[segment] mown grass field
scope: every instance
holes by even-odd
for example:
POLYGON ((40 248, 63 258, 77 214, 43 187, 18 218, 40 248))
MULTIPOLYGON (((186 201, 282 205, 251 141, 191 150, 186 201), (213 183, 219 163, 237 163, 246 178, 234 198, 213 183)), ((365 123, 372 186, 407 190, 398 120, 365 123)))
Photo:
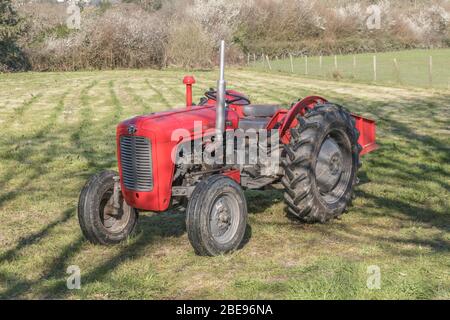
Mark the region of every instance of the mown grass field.
MULTIPOLYGON (((352 55, 337 55, 337 70, 334 56, 322 56, 322 67, 320 67, 320 56, 307 57, 307 64, 304 57, 293 57, 294 74, 315 78, 372 84, 374 80, 373 56, 376 55, 377 74, 376 83, 385 85, 401 87, 414 87, 444 89, 450 90, 450 49, 434 49, 430 50, 410 50, 376 53, 368 53, 352 55), (430 55, 432 58, 431 83, 429 73, 430 55), (395 67, 394 58, 398 63, 395 67)), ((250 67, 258 71, 292 73, 290 58, 270 60, 272 70, 270 70, 267 61, 261 61, 260 57, 255 63, 252 56, 250 67)))
MULTIPOLYGON (((88 177, 102 169, 115 168, 115 126, 117 122, 133 115, 166 109, 184 103, 183 71, 120 71, 0 75, 0 298, 185 299, 235 298, 316 299, 450 299, 450 116, 450 96, 448 92, 339 83, 281 75, 231 69, 227 73, 228 85, 247 92, 254 102, 287 104, 303 96, 317 94, 344 105, 353 111, 377 120, 379 150, 364 157, 355 199, 351 208, 342 218, 323 225, 306 225, 286 219, 281 191, 248 191, 250 231, 244 248, 230 255, 208 258, 195 256, 187 238, 183 213, 141 214, 138 236, 121 245, 109 247, 91 245, 83 239, 76 217, 76 206, 79 192, 88 177), (77 264, 81 270, 81 290, 66 289, 67 268, 77 264), (382 287, 375 291, 367 288, 367 268, 372 265, 380 266, 382 287)), ((215 85, 216 72, 196 72, 197 83, 194 92, 197 100, 204 89, 215 85)))

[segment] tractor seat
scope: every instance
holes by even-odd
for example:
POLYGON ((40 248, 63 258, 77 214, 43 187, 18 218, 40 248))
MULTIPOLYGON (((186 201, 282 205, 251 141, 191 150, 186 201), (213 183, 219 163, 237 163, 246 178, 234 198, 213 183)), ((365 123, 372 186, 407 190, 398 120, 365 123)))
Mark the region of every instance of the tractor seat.
POLYGON ((258 118, 254 117, 244 117, 246 118, 241 118, 239 121, 239 128, 244 130, 253 129, 257 130, 260 129, 264 129, 268 123, 270 119, 271 118, 265 117, 267 118, 261 117, 258 118))
POLYGON ((242 107, 242 113, 246 116, 239 120, 239 128, 244 130, 253 129, 257 130, 265 128, 271 118, 281 107, 277 105, 247 105, 242 107))
POLYGON ((245 116, 248 117, 272 117, 280 108, 280 106, 276 105, 246 105, 242 107, 242 111, 245 116))

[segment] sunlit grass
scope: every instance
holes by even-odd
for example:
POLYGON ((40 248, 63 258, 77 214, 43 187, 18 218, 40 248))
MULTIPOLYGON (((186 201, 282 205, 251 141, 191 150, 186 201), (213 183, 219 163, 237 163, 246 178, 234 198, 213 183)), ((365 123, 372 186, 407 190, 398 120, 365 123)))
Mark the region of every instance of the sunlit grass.
MULTIPOLYGON (((76 208, 79 191, 88 177, 97 171, 116 167, 115 128, 117 121, 139 114, 161 110, 184 103, 183 73, 178 71, 120 71, 0 75, 0 265, 0 298, 119 298, 211 298, 364 299, 407 298, 450 299, 450 241, 449 190, 450 186, 449 129, 450 96, 444 91, 429 91, 321 81, 293 76, 231 69, 226 72, 229 86, 248 93, 254 102, 289 104, 298 98, 311 94, 322 95, 378 122, 379 151, 364 157, 355 199, 349 211, 343 218, 324 225, 303 225, 285 218, 281 191, 248 191, 250 222, 245 247, 230 255, 212 258, 199 257, 194 254, 186 235, 183 212, 142 213, 138 235, 124 244, 110 247, 94 246, 83 240, 76 217, 76 208), (66 285, 68 265, 79 265, 82 273, 82 290, 67 290, 66 285), (381 268, 381 290, 367 289, 367 266, 376 265, 381 268)), ((209 87, 215 86, 216 72, 196 72, 195 101, 209 87)))

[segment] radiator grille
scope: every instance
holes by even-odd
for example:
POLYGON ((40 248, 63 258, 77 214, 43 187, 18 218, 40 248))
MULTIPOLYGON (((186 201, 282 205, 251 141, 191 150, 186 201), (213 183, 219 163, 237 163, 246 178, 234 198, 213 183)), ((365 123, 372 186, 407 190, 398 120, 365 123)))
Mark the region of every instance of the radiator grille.
POLYGON ((122 136, 120 139, 120 155, 122 170, 122 175, 123 183, 127 189, 138 191, 151 191, 153 188, 152 161, 152 155, 151 144, 147 138, 136 136, 122 136))

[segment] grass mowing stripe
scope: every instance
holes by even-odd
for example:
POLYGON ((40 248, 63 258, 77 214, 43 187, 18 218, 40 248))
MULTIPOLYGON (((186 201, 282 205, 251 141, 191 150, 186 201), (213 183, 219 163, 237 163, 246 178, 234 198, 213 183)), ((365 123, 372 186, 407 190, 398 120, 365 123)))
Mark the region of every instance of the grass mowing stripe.
POLYGON ((297 100, 299 98, 289 94, 284 94, 280 95, 276 90, 270 88, 270 84, 269 84, 262 80, 261 82, 251 83, 256 79, 249 77, 243 76, 235 77, 234 75, 230 75, 228 83, 236 84, 236 87, 240 90, 251 97, 259 97, 256 99, 264 99, 260 97, 265 97, 266 103, 275 102, 279 103, 283 105, 287 105, 291 102, 284 98, 279 97, 291 96, 293 100, 297 100), (243 88, 239 89, 241 86, 243 88), (269 99, 269 101, 266 100, 269 99))
POLYGON ((91 121, 92 109, 89 105, 89 92, 92 88, 98 84, 98 80, 93 80, 92 82, 82 89, 80 93, 81 113, 80 117, 78 130, 74 131, 71 135, 71 140, 79 147, 81 147, 81 137, 85 131, 89 128, 91 121))
POLYGON ((62 94, 57 103, 51 115, 50 115, 48 123, 40 129, 37 132, 34 138, 37 139, 43 138, 49 131, 53 130, 57 120, 58 116, 63 112, 64 108, 64 101, 67 96, 69 92, 69 89, 62 94))
POLYGON ((82 106, 84 107, 88 107, 89 100, 89 96, 88 95, 90 90, 98 84, 98 80, 94 80, 80 91, 80 98, 82 106))
POLYGON ((124 88, 126 92, 130 95, 135 103, 136 104, 141 106, 142 113, 146 114, 147 113, 151 113, 152 111, 152 109, 150 105, 146 102, 144 100, 141 96, 136 93, 134 89, 129 86, 129 83, 127 83, 124 88))
POLYGON ((24 101, 20 106, 14 109, 14 115, 10 116, 15 120, 17 121, 35 102, 42 97, 42 93, 38 93, 38 94, 31 96, 33 97, 29 99, 24 101))
POLYGON ((152 91, 158 96, 159 100, 163 103, 166 108, 168 108, 172 107, 171 103, 167 100, 163 94, 154 86, 150 83, 148 79, 146 79, 145 82, 152 91))
POLYGON ((110 98, 111 96, 111 101, 114 107, 114 119, 115 121, 119 121, 122 113, 123 111, 123 107, 115 92, 114 85, 114 80, 110 80, 108 84, 109 88, 110 98))
MULTIPOLYGON (((252 94, 254 96, 265 97, 258 100, 263 100, 267 102, 265 103, 277 102, 281 104, 287 104, 288 102, 278 96, 267 93, 267 90, 264 89, 264 85, 250 85, 246 83, 244 88, 244 84, 233 85, 233 89, 235 89, 239 91, 241 91, 245 94, 249 95, 251 99, 252 94)), ((230 89, 230 87, 227 88, 230 89)))
MULTIPOLYGON (((17 162, 19 164, 29 162, 29 159, 33 154, 30 149, 32 149, 47 137, 51 135, 54 130, 54 125, 58 116, 62 111, 64 107, 64 101, 68 91, 65 91, 58 101, 47 123, 41 127, 38 131, 33 132, 29 135, 22 135, 19 137, 10 137, 9 143, 5 144, 8 148, 4 155, 4 159, 17 162)), ((23 192, 26 192, 29 184, 29 180, 35 179, 45 174, 46 169, 43 166, 34 167, 28 174, 22 174, 24 181, 10 191, 0 195, 0 208, 5 201, 11 200, 18 196, 23 192)), ((4 180, 5 183, 15 178, 9 174, 4 180)))
MULTIPOLYGON (((302 97, 299 95, 293 94, 285 91, 284 88, 291 87, 286 84, 286 86, 283 86, 283 90, 272 89, 273 87, 277 87, 280 85, 275 83, 267 82, 263 78, 254 85, 249 85, 247 84, 255 81, 255 78, 241 75, 238 77, 231 76, 229 83, 245 83, 242 90, 247 91, 255 92, 255 95, 262 96, 266 97, 284 105, 287 105, 297 100, 302 97), (282 97, 289 97, 289 100, 282 97)), ((293 88, 293 90, 298 90, 298 88, 293 88)))
POLYGON ((183 86, 179 85, 177 84, 179 83, 172 83, 168 84, 168 83, 158 79, 155 84, 163 89, 163 91, 169 91, 173 93, 175 93, 176 99, 184 102, 186 97, 184 92, 182 92, 180 88, 183 86))

